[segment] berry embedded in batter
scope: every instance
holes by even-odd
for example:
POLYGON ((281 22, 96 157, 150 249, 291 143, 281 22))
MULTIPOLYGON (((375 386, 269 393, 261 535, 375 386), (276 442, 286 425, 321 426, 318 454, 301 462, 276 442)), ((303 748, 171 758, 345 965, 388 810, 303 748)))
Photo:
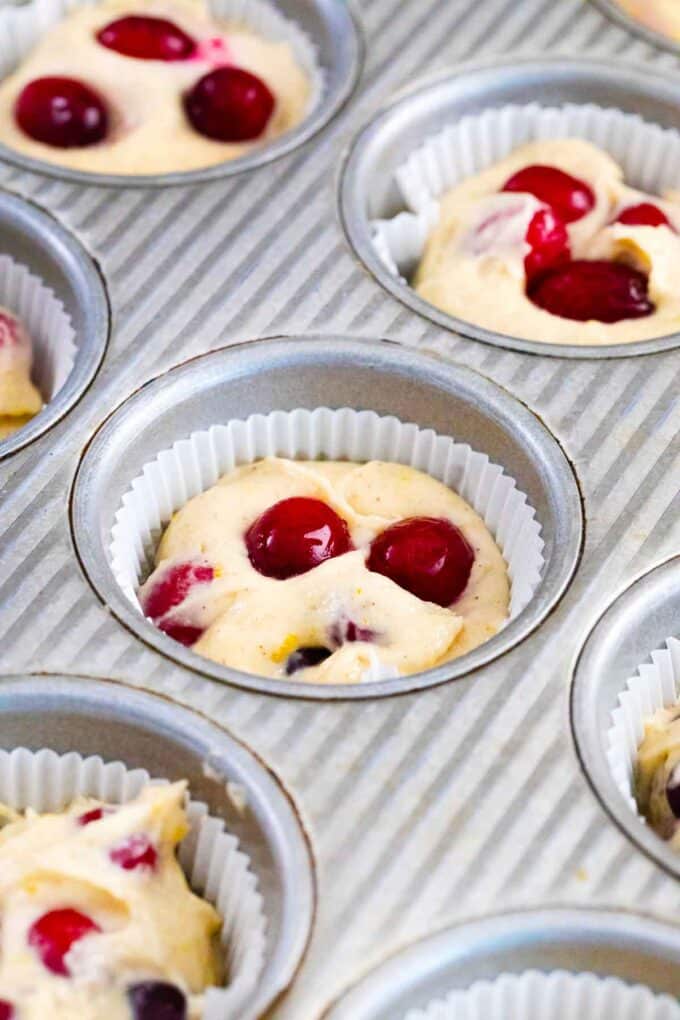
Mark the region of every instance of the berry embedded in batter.
POLYGON ((286 661, 285 670, 285 675, 292 675, 300 670, 312 667, 318 665, 332 655, 332 651, 324 646, 301 646, 289 655, 286 661))
POLYGON ((0 1000, 0 1020, 14 1020, 15 1014, 14 1007, 10 1003, 5 1000, 0 1000))
POLYGON ((145 60, 174 61, 186 60, 192 57, 196 51, 196 42, 177 25, 168 19, 143 15, 129 15, 113 21, 100 30, 96 35, 98 42, 103 46, 128 57, 145 60))
POLYGON ((112 861, 124 870, 129 871, 143 870, 152 871, 156 868, 158 857, 157 851, 146 835, 141 834, 132 834, 121 843, 111 849, 109 855, 112 861))
POLYGON ((345 553, 353 549, 347 524, 333 509, 321 500, 307 497, 293 497, 276 503, 261 515, 246 532, 245 541, 249 559, 253 567, 264 576, 282 580, 304 573, 327 560, 345 553))
POLYGON ((215 578, 215 571, 210 564, 199 561, 186 561, 172 564, 149 586, 144 588, 140 595, 140 603, 145 616, 149 617, 159 629, 178 642, 186 646, 193 645, 203 633, 203 628, 173 616, 172 611, 181 605, 196 587, 209 584, 215 578))
POLYGON ((671 811, 675 818, 680 819, 680 770, 676 767, 669 776, 666 786, 666 798, 671 811))
POLYGON ((462 593, 467 585, 475 558, 474 551, 459 529, 448 520, 428 517, 415 517, 398 522, 385 530, 373 540, 367 560, 368 569, 384 575, 417 597, 444 607, 450 606, 462 593))
POLYGON ((240 142, 251 141, 261 136, 266 128, 274 109, 275 99, 269 88, 260 78, 242 68, 226 65, 204 75, 184 96, 184 108, 188 119, 197 132, 209 138, 223 142, 240 142))
POLYGON ((628 207, 619 212, 614 221, 616 223, 635 226, 666 226, 675 232, 675 229, 665 213, 655 205, 649 202, 643 202, 628 207))
POLYGON ((559 267, 528 283, 527 295, 534 304, 551 314, 576 321, 596 320, 605 323, 610 323, 647 316, 654 312, 655 307, 648 297, 648 280, 646 275, 622 263, 617 262, 576 260, 559 267))
POLYGON ((88 811, 82 814, 76 818, 76 822, 79 826, 83 827, 101 820, 104 817, 109 814, 113 813, 114 809, 110 807, 99 806, 88 811))
POLYGON ((508 179, 501 190, 508 192, 522 192, 531 194, 552 208, 563 223, 570 223, 579 220, 592 210, 595 204, 595 194, 588 184, 553 166, 541 165, 532 165, 519 170, 508 179))
POLYGON ((185 996, 178 987, 167 982, 155 981, 144 981, 130 987, 128 991, 128 998, 132 1012, 133 1020, 184 1020, 187 1016, 187 1004, 185 996))
POLYGON ((549 208, 534 213, 527 230, 526 241, 531 250, 525 257, 524 263, 527 279, 532 279, 552 268, 568 262, 570 258, 569 236, 565 225, 553 209, 549 208))
POLYGON ((15 118, 20 128, 33 139, 44 144, 60 148, 72 148, 92 146, 104 140, 107 136, 109 119, 106 105, 101 97, 85 83, 68 77, 51 76, 35 79, 24 86, 17 99, 15 107, 15 118))
POLYGON ((75 942, 86 936, 101 932, 98 925, 89 917, 77 910, 70 908, 63 908, 48 912, 35 921, 28 931, 28 943, 37 953, 45 967, 52 973, 67 977, 70 973, 65 961, 65 957, 75 942))

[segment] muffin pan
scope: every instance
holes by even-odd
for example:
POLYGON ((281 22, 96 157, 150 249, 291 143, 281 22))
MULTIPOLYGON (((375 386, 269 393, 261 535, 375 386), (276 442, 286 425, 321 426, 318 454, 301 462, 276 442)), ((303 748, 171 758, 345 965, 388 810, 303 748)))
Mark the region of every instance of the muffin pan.
POLYGON ((601 12, 616 24, 641 40, 654 46, 668 50, 680 56, 680 42, 660 32, 656 31, 631 15, 615 0, 590 0, 601 12))

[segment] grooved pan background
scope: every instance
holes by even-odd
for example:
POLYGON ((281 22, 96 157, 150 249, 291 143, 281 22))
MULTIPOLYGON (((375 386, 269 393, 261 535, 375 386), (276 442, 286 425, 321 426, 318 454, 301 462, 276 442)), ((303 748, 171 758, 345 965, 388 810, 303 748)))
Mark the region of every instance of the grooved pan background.
POLYGON ((319 908, 313 939, 296 984, 274 1013, 277 1018, 314 1019, 345 986, 382 958, 421 934, 476 914, 532 904, 589 903, 639 909, 674 921, 678 906, 677 886, 627 842, 601 810, 581 774, 569 735, 567 689, 572 658, 586 631, 615 593, 637 575, 680 549, 678 353, 597 362, 543 358, 486 347, 421 320, 388 295, 358 266, 344 239, 336 215, 336 169, 347 142, 384 99, 418 75, 464 60, 501 53, 595 55, 677 69, 680 61, 637 40, 580 0, 365 0, 360 9, 368 57, 358 94, 321 136, 299 152, 249 175, 198 187, 161 190, 110 190, 72 185, 0 166, 0 184, 38 201, 71 228, 100 263, 108 284, 115 322, 105 364, 77 409, 40 441, 0 465, 0 670, 69 672, 111 677, 164 692, 223 723, 261 755, 289 787, 308 826, 319 865, 319 908), (555 433, 575 465, 586 501, 587 543, 578 575, 558 609, 530 639, 479 674, 436 689, 391 700, 327 705, 270 698, 219 686, 168 663, 133 639, 100 605, 74 558, 67 515, 68 492, 82 448, 101 419, 143 382, 181 360, 225 344, 267 334, 312 331, 386 337, 438 353, 484 372, 528 404, 555 433))

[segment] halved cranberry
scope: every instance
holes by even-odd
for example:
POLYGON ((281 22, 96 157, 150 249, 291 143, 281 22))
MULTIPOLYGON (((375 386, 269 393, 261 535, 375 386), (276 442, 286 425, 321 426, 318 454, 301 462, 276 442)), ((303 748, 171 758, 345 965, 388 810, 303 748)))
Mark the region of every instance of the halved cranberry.
POLYGON ((533 165, 522 169, 510 177, 501 190, 505 191, 529 193, 551 207, 564 223, 569 223, 584 217, 595 206, 595 196, 588 184, 555 167, 542 165, 533 165))
POLYGON ((13 318, 3 313, 0 313, 0 347, 16 344, 19 342, 19 327, 17 321, 13 318))
POLYGON ((132 1010, 133 1020, 185 1020, 187 1013, 187 1005, 185 996, 178 987, 169 983, 157 981, 145 981, 132 986, 128 990, 128 996, 132 1010))
POLYGON ((150 60, 171 61, 185 60, 192 56, 196 49, 196 42, 175 23, 164 18, 142 15, 128 15, 109 23, 97 33, 96 38, 100 44, 121 54, 133 58, 150 60))
POLYGON ((548 208, 537 211, 530 221, 526 236, 526 240, 531 249, 525 258, 524 262, 527 279, 531 279, 551 268, 569 261, 570 255, 569 236, 565 225, 552 209, 548 208))
POLYGON ((149 589, 144 592, 142 599, 142 608, 146 616, 156 621, 168 612, 182 603, 194 586, 212 581, 214 577, 214 571, 212 566, 204 563, 188 561, 172 565, 161 573, 160 577, 149 589))
POLYGON ((87 811, 77 817, 76 820, 77 824, 83 827, 98 821, 107 815, 114 813, 114 809, 110 807, 104 807, 100 806, 87 811))
POLYGON ((644 274, 624 264, 615 262, 577 260, 550 271, 528 284, 527 295, 533 303, 552 314, 576 321, 594 320, 607 323, 647 316, 655 310, 647 295, 648 281, 644 274))
POLYGON ((260 78, 241 68, 226 65, 204 75, 184 97, 184 106, 187 117, 197 132, 209 138, 224 142, 235 142, 248 141, 259 137, 264 131, 273 111, 275 103, 274 97, 267 86, 260 78))
POLYGON ((97 93, 83 82, 65 77, 50 76, 36 79, 28 83, 20 93, 15 106, 15 117, 21 129, 32 138, 45 144, 61 148, 84 147, 98 143, 105 138, 108 128, 108 115, 105 103, 97 93))
POLYGON ((459 529, 448 520, 428 517, 417 517, 404 520, 388 528, 373 540, 367 560, 368 569, 388 577, 397 584, 419 598, 443 606, 450 606, 466 587, 474 561, 474 551, 459 529))
POLYGON ((64 959, 74 943, 84 937, 102 931, 93 920, 76 909, 64 908, 51 911, 41 916, 30 928, 28 934, 28 943, 37 953, 45 967, 53 973, 69 977, 69 972, 64 959))
POLYGON ((191 646, 197 642, 204 632, 204 629, 196 626, 186 624, 170 619, 164 619, 156 622, 157 627, 169 637, 187 647, 191 646))
POLYGON ((286 675, 291 675, 299 670, 315 666, 326 660, 332 654, 331 650, 322 646, 301 646, 289 655, 286 661, 285 670, 286 675))
POLYGON ((623 209, 617 216, 614 222, 620 223, 633 226, 650 226, 655 227, 664 225, 674 230, 674 228, 664 212, 652 203, 644 202, 623 209))
POLYGON ((250 561, 254 568, 263 575, 281 580, 304 573, 328 559, 344 554, 352 548, 347 523, 329 506, 320 500, 306 497, 292 497, 276 503, 261 515, 246 532, 245 541, 250 561))
POLYGON ((125 870, 154 870, 157 862, 158 856, 157 851, 146 835, 141 834, 134 834, 112 848, 109 854, 111 860, 125 870))
POLYGON ((12 1020, 15 1016, 15 1012, 14 1008, 10 1003, 5 1000, 0 1000, 0 1020, 12 1020))

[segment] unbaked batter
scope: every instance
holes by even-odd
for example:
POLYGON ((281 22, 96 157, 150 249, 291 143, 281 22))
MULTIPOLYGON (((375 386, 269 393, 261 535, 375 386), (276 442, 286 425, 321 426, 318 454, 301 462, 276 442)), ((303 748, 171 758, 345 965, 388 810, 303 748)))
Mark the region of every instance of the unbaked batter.
POLYGON ((635 773, 635 792, 639 809, 653 829, 665 840, 669 841, 675 849, 680 851, 680 708, 674 706, 658 711, 646 721, 643 742, 639 745, 635 773))
POLYGON ((619 6, 627 13, 647 27, 676 40, 680 40, 680 7, 676 0, 616 0, 619 6))
POLYGON ((31 371, 33 358, 31 338, 20 320, 5 308, 0 307, 0 440, 12 434, 29 421, 42 407, 43 402, 39 392, 31 380, 31 371))

